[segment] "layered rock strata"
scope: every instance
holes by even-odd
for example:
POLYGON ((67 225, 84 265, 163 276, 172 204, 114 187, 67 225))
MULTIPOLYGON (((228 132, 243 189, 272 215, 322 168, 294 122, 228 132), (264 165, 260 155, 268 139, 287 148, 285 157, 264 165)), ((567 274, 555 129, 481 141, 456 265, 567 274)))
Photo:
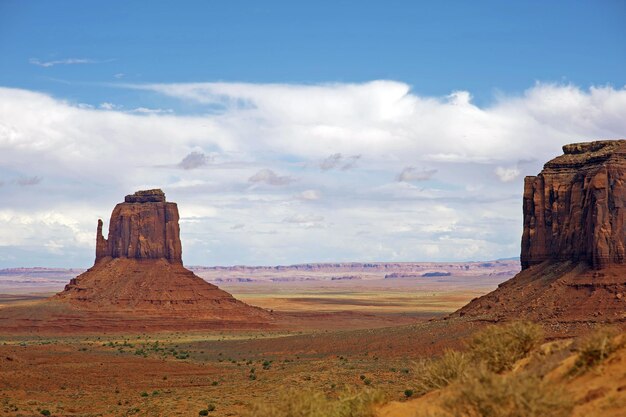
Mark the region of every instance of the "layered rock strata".
POLYGON ((564 154, 548 162, 539 175, 526 177, 523 201, 524 225, 522 240, 521 261, 523 269, 547 261, 585 261, 598 270, 613 264, 623 264, 626 258, 626 226, 625 222, 626 194, 626 140, 600 141, 567 145, 563 147, 564 154))
POLYGON ((134 194, 125 197, 125 202, 116 205, 111 215, 109 226, 108 238, 104 239, 102 232, 102 220, 98 220, 98 225, 96 249, 96 263, 105 258, 156 259, 166 259, 171 262, 182 264, 182 248, 180 237, 178 209, 176 203, 166 202, 164 192, 157 190, 140 191, 134 194))
POLYGON ((474 300, 452 315, 454 316, 479 316, 497 320, 502 319, 525 318, 541 321, 577 323, 626 321, 626 233, 625 218, 626 196, 626 139, 572 144, 563 147, 564 154, 548 162, 537 176, 526 177, 523 201, 524 225, 521 248, 522 271, 493 292, 474 300))

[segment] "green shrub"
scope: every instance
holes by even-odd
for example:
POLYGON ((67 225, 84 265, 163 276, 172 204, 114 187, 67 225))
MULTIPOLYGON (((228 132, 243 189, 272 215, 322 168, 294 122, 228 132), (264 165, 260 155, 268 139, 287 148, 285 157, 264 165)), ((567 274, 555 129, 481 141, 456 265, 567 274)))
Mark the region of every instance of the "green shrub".
POLYGON ((469 358, 465 353, 452 350, 446 350, 440 358, 432 360, 425 360, 418 362, 414 370, 415 378, 414 383, 419 394, 423 394, 432 390, 443 388, 466 374, 471 366, 469 358))
POLYGON ((199 411, 199 416, 208 416, 209 412, 207 409, 203 409, 199 411))
POLYGON ((528 322, 512 322, 507 324, 490 326, 478 332, 474 335, 469 343, 469 355, 473 361, 485 363, 489 370, 499 373, 510 370, 517 361, 525 357, 534 349, 540 346, 543 341, 543 331, 540 325, 528 322))
POLYGON ((51 412, 49 410, 45 409, 44 409, 40 411, 41 415, 46 416, 51 416, 51 412))
POLYGON ((365 389, 358 391, 345 391, 336 398, 329 398, 321 392, 313 391, 307 391, 287 390, 280 393, 278 398, 270 402, 254 404, 248 415, 250 417, 375 417, 374 406, 383 403, 384 397, 378 392, 365 389))
POLYGON ((406 389, 404 392, 405 397, 408 398, 412 397, 414 393, 413 390, 409 389, 406 389))
POLYGON ((486 417, 569 417, 573 407, 573 403, 561 385, 542 381, 539 377, 524 372, 519 373, 503 375, 492 372, 484 367, 480 366, 448 389, 442 406, 453 416, 486 417))

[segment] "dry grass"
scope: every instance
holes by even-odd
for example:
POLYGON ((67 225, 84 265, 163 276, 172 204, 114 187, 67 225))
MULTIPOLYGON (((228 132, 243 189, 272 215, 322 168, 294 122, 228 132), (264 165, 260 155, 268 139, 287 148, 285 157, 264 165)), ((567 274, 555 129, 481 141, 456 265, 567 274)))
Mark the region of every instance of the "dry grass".
POLYGON ((358 391, 346 390, 333 399, 318 391, 301 391, 294 389, 283 391, 278 398, 270 403, 266 402, 255 403, 247 417, 375 417, 374 407, 384 402, 384 396, 379 392, 373 390, 363 389, 358 391))
POLYGON ((480 367, 448 389, 447 396, 443 404, 444 409, 454 416, 481 417, 566 417, 570 415, 573 408, 573 403, 561 385, 543 382, 540 378, 523 372, 504 375, 495 373, 483 367, 480 367))
POLYGON ((470 360, 467 354, 452 350, 447 350, 439 359, 431 360, 425 360, 417 363, 414 370, 416 376, 415 383, 415 388, 418 394, 423 394, 435 389, 439 389, 449 385, 461 377, 467 374, 471 366, 470 360))
POLYGON ((488 369, 494 372, 499 373, 512 369, 513 365, 519 360, 525 357, 534 349, 538 348, 543 341, 544 337, 542 327, 536 324, 528 322, 512 322, 507 324, 490 326, 475 334, 469 343, 468 347, 470 356, 476 363, 484 363, 488 369))
POLYGON ((591 334, 582 339, 577 350, 578 354, 577 358, 572 368, 569 373, 571 375, 580 375, 595 367, 610 356, 619 346, 615 339, 619 331, 609 327, 595 329, 591 334))
POLYGON ((532 323, 524 322, 513 322, 508 324, 490 326, 474 335, 469 344, 467 353, 450 350, 446 351, 439 359, 419 361, 415 367, 415 388, 418 394, 424 394, 435 389, 441 389, 467 375, 470 370, 478 366, 483 367, 493 372, 500 373, 511 369, 515 362, 525 357, 534 349, 540 346, 543 339, 543 332, 540 326, 532 323))

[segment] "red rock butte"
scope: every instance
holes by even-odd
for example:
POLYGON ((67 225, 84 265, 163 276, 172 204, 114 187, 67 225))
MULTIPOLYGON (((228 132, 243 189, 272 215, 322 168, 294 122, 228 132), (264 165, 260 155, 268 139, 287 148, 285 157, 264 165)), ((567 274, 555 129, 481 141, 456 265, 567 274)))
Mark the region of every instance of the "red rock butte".
POLYGON ((626 321, 626 227, 625 223, 626 205, 626 140, 607 140, 564 145, 563 154, 546 163, 539 175, 525 177, 523 203, 523 229, 521 252, 522 271, 512 279, 500 285, 497 290, 475 300, 454 314, 463 316, 489 316, 493 318, 510 318, 521 317, 558 322, 610 321, 626 321))
POLYGON ((98 221, 96 240, 96 257, 94 266, 68 283, 64 290, 43 303, 30 307, 0 310, 0 324, 9 330, 62 331, 198 330, 218 328, 234 329, 266 327, 273 317, 265 310, 245 304, 228 293, 205 281, 182 265, 182 247, 179 234, 179 215, 176 203, 166 202, 162 190, 147 190, 126 196, 125 202, 117 204, 111 215, 108 238, 104 239, 102 232, 103 221, 98 221))

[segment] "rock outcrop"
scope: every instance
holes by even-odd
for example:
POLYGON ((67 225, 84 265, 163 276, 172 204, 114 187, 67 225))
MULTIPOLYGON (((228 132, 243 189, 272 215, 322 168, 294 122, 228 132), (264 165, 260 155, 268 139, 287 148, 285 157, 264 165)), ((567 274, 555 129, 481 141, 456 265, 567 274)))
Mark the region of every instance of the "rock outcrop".
POLYGON ((613 141, 600 141, 563 146, 564 155, 547 162, 539 175, 526 177, 523 197, 524 229, 522 239, 521 261, 523 269, 547 261, 585 261, 598 270, 613 264, 624 264, 626 257, 626 226, 625 222, 626 204, 626 140, 613 141))
POLYGON ((158 317, 158 326, 163 329, 164 323, 174 323, 171 328, 185 328, 193 322, 193 328, 228 327, 230 322, 237 328, 267 324, 272 317, 267 311, 238 301, 228 293, 209 283, 185 268, 182 263, 182 248, 179 233, 179 218, 177 204, 166 202, 164 193, 160 190, 147 190, 126 196, 125 201, 116 205, 111 216, 108 239, 104 238, 102 233, 103 221, 98 221, 96 241, 96 261, 93 267, 72 280, 53 300, 71 305, 74 310, 95 312, 99 315, 124 313, 120 323, 130 320, 134 322, 146 323, 145 317, 158 317))
POLYGON ((126 195, 124 203, 117 204, 112 213, 109 225, 108 240, 102 236, 102 221, 98 219, 98 229, 96 249, 96 262, 109 258, 154 259, 166 259, 171 262, 182 264, 182 247, 179 235, 180 231, 178 223, 179 219, 178 209, 176 203, 166 202, 164 193, 158 189, 153 190, 139 191, 132 195, 126 195))
POLYGON ((610 140, 567 145, 563 147, 564 154, 546 163, 540 175, 526 177, 523 201, 524 225, 521 248, 522 271, 512 279, 501 284, 497 290, 473 301, 458 311, 453 316, 479 316, 493 319, 522 318, 563 323, 601 321, 626 321, 626 232, 625 219, 626 199, 626 140, 610 140))

